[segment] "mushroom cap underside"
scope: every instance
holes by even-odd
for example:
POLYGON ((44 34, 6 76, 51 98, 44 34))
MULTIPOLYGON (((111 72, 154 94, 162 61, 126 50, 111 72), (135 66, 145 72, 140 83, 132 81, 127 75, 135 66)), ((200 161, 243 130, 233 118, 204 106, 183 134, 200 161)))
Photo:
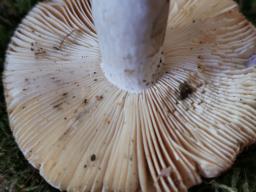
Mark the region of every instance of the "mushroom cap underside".
POLYGON ((89 0, 67 0, 40 3, 32 10, 19 26, 14 35, 7 50, 4 77, 5 93, 11 129, 20 148, 29 161, 51 185, 63 190, 77 191, 187 191, 188 188, 201 182, 201 177, 215 177, 230 167, 241 150, 256 140, 256 65, 247 66, 246 63, 256 50, 256 30, 239 12, 235 3, 230 0, 188 0, 172 0, 170 7, 170 14, 163 51, 163 60, 159 63, 166 73, 152 87, 138 94, 134 94, 118 89, 106 80, 100 66, 100 53, 89 0))

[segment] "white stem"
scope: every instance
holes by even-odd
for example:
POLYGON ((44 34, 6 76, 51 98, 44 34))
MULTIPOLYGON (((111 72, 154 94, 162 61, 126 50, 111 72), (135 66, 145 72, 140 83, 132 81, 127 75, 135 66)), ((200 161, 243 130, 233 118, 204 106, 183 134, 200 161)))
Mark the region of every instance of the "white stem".
POLYGON ((102 61, 102 68, 108 80, 118 87, 125 90, 133 92, 140 92, 154 83, 158 79, 161 72, 161 48, 164 40, 169 10, 169 0, 92 0, 92 6, 93 14, 101 51, 102 61))

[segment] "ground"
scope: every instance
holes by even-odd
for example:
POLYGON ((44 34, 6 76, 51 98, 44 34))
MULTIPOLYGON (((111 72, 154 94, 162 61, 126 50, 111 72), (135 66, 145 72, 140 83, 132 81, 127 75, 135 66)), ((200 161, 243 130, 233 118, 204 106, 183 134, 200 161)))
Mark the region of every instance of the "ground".
MULTIPOLYGON (((51 187, 39 176, 38 172, 29 165, 20 152, 12 136, 8 126, 8 121, 5 109, 2 81, 0 81, 0 192, 58 192, 51 187)), ((256 192, 256 146, 252 146, 243 153, 237 160, 232 169, 225 173, 221 177, 211 180, 205 180, 203 184, 190 190, 190 192, 256 192)), ((1 73, 2 75, 5 50, 11 36, 17 25, 24 16, 38 0, 0 0, 0 79, 2 78, 1 73)), ((244 13, 252 22, 256 23, 256 0, 239 0, 241 8, 244 13)))

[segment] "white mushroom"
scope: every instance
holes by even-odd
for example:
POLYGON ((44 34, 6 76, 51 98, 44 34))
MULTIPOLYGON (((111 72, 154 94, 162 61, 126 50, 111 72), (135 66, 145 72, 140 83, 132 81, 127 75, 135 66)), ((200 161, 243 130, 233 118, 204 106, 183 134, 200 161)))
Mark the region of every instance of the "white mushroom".
POLYGON ((92 8, 90 0, 55 0, 50 2, 39 3, 20 24, 11 41, 6 55, 4 85, 11 129, 21 150, 29 161, 51 185, 62 190, 79 192, 86 191, 124 191, 128 192, 143 191, 186 191, 190 187, 200 183, 202 177, 216 177, 232 165, 238 153, 247 145, 256 142, 256 65, 247 64, 248 60, 256 51, 256 30, 239 12, 236 4, 231 0, 144 0, 131 0, 127 1, 113 0, 104 1, 93 0, 92 8))

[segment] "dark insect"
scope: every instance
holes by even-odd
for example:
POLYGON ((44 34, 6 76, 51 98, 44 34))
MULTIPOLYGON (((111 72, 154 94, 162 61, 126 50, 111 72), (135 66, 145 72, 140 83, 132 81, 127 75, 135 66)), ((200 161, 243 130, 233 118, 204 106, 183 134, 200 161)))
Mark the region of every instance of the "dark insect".
POLYGON ((179 99, 181 100, 185 100, 188 96, 194 92, 194 91, 193 87, 186 82, 184 82, 180 84, 179 89, 179 99))

